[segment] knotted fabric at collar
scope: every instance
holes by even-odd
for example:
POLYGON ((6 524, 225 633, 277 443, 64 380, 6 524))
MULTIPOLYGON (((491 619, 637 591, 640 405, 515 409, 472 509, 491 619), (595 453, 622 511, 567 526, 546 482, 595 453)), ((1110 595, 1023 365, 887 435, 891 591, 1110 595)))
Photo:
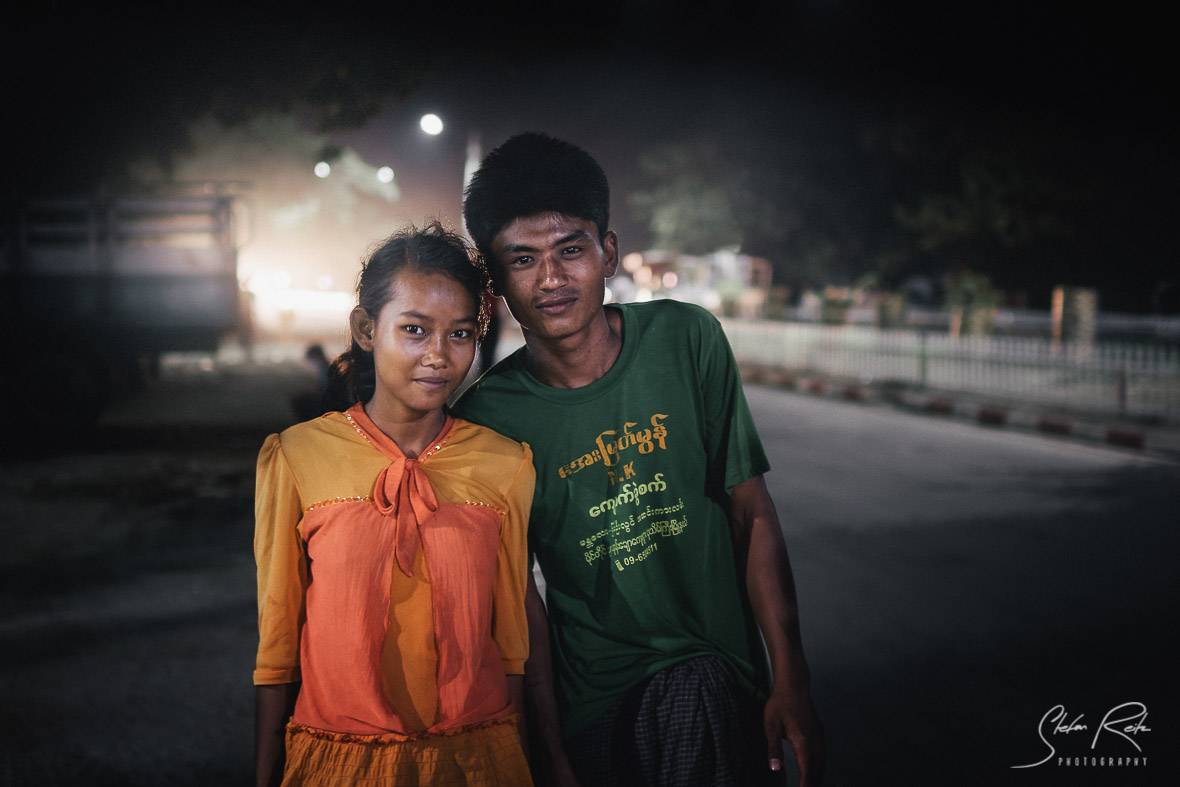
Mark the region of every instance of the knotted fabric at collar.
POLYGON ((412 576, 413 566, 421 541, 420 529, 438 509, 438 500, 429 479, 422 466, 422 461, 440 448, 454 423, 453 417, 447 416, 439 433, 432 442, 432 447, 416 458, 407 458, 393 440, 382 432, 365 412, 362 404, 358 402, 346 411, 346 417, 365 440, 391 461, 381 472, 373 485, 372 500, 380 513, 393 519, 395 530, 395 558, 399 568, 406 576, 412 576))
POLYGON ((417 460, 402 457, 395 460, 377 475, 371 498, 379 512, 395 520, 395 556, 399 567, 405 575, 412 576, 413 565, 421 542, 420 529, 438 509, 438 500, 427 476, 417 460))

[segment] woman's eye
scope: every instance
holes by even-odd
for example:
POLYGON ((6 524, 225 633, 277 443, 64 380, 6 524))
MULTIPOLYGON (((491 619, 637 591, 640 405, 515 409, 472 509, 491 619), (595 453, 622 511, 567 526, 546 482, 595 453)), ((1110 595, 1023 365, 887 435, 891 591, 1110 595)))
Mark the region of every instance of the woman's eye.
POLYGON ((421 326, 417 325, 403 325, 403 331, 412 335, 419 336, 425 334, 425 330, 421 326))
POLYGON ((469 338, 473 336, 473 332, 468 329, 460 329, 453 332, 452 335, 454 338, 461 339, 465 339, 469 338))

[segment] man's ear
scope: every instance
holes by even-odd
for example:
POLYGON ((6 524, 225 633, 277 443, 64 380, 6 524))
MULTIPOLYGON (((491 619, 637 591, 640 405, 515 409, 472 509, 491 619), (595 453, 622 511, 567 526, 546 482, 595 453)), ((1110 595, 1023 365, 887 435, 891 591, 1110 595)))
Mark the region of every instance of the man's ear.
POLYGON ((603 236, 602 243, 605 258, 604 263, 604 278, 610 278, 614 276, 619 262, 618 253, 618 241, 616 233, 612 230, 608 230, 603 236))
POLYGON ((350 329, 353 340, 366 352, 372 352, 374 340, 375 322, 364 308, 358 305, 351 312, 349 318, 350 329))

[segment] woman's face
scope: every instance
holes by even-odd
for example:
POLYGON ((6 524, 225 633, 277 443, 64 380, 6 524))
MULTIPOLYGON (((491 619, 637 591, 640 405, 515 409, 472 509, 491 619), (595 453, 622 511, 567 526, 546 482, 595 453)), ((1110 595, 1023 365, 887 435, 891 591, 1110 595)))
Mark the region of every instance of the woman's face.
POLYGON ((476 348, 477 306, 473 297, 458 281, 444 274, 403 269, 390 281, 392 296, 375 318, 375 323, 365 326, 371 329, 371 338, 357 334, 357 325, 354 321, 354 335, 363 348, 372 351, 376 372, 377 397, 387 398, 389 404, 402 407, 407 420, 441 408, 464 379, 473 360, 476 348))

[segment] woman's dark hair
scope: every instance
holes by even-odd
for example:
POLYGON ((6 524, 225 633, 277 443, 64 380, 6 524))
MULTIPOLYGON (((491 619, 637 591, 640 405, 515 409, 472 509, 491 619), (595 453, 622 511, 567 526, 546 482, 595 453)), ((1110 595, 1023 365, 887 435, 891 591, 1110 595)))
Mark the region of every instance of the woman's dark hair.
POLYGON ((466 225, 480 252, 491 262, 491 244, 496 234, 515 219, 540 213, 553 212, 591 221, 596 225, 601 240, 609 226, 609 186, 603 169, 590 154, 573 144, 540 133, 530 132, 514 136, 489 153, 467 187, 463 208, 466 225))
MULTIPOLYGON (((363 262, 357 285, 358 304, 375 320, 391 297, 394 278, 403 269, 447 275, 459 283, 471 294, 476 311, 477 340, 481 340, 487 329, 491 306, 487 273, 480 258, 460 235, 446 229, 436 220, 421 229, 410 226, 385 239, 363 262)), ((350 347, 332 363, 323 401, 324 411, 343 410, 357 402, 370 400, 375 390, 376 376, 372 353, 364 351, 353 337, 350 347)))

